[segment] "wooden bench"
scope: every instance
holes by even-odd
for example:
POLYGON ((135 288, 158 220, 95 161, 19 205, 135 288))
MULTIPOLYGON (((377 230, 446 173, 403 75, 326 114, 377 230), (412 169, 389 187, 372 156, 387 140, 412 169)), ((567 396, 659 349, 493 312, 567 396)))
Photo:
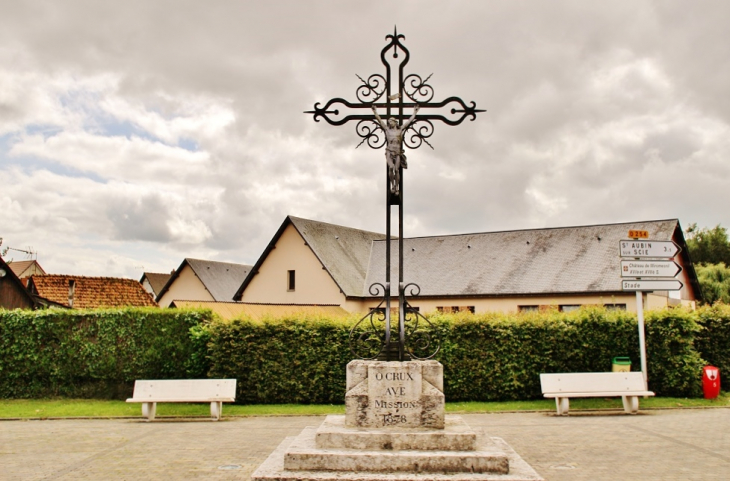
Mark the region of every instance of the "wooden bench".
POLYGON ((235 401, 236 385, 236 379, 197 379, 195 380, 136 380, 134 386, 133 397, 125 400, 129 403, 142 403, 142 414, 149 421, 155 419, 156 406, 157 402, 210 402, 211 417, 217 421, 221 416, 223 402, 231 402, 235 401))
POLYGON ((621 397, 625 411, 634 414, 638 411, 639 403, 638 396, 655 396, 654 392, 646 390, 642 372, 598 372, 596 373, 566 373, 540 374, 541 388, 545 398, 555 398, 558 415, 567 415, 569 411, 569 397, 621 397))

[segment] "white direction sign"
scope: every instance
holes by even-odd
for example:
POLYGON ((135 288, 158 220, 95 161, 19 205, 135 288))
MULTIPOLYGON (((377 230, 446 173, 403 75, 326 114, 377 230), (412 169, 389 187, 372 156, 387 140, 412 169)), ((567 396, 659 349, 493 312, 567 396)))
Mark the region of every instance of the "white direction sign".
POLYGON ((673 279, 668 280, 622 280, 622 291, 672 291, 679 290, 684 286, 679 280, 673 279))
POLYGON ((620 257, 650 258, 673 258, 680 250, 679 246, 672 241, 635 240, 620 240, 620 257))
POLYGON ((655 260, 621 260, 621 277, 659 278, 671 278, 676 276, 682 269, 675 261, 655 260))

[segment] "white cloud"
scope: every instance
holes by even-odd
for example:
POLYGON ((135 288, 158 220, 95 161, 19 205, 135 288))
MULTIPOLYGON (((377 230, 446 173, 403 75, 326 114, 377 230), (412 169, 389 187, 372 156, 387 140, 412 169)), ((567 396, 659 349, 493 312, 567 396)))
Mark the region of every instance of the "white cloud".
POLYGON ((336 95, 352 100, 359 82, 354 74, 381 73, 380 51, 395 22, 412 52, 407 71, 432 77, 437 99, 455 94, 488 110, 477 119, 453 129, 436 123, 433 152, 425 146, 410 153, 406 178, 406 236, 677 217, 703 225, 730 224, 728 184, 730 180, 730 110, 722 91, 730 79, 730 64, 720 2, 684 15, 679 5, 636 3, 453 2, 445 16, 440 2, 418 2, 418 20, 413 17, 414 2, 381 3, 364 10, 345 2, 224 2, 214 8, 194 2, 158 3, 90 4, 70 0, 63 7, 20 2, 6 8, 0 22, 0 228, 5 243, 36 246, 48 271, 140 277, 135 268, 168 272, 187 256, 253 263, 287 214, 382 231, 385 187, 383 151, 361 147, 353 125, 333 127, 302 112, 336 95))

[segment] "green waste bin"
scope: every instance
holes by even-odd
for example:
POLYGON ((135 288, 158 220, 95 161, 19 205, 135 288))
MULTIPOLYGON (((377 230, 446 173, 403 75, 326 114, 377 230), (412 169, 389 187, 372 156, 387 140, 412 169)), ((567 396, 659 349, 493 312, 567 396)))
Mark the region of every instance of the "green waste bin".
POLYGON ((622 357, 614 357, 612 361, 612 372, 631 372, 631 361, 629 357, 622 357))

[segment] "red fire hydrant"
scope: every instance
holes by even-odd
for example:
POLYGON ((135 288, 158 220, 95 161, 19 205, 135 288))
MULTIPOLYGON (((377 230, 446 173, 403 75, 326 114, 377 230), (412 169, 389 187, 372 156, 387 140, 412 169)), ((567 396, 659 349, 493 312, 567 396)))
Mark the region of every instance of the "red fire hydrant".
POLYGON ((720 390, 720 377, 719 368, 712 366, 704 366, 703 371, 703 383, 704 399, 713 399, 719 396, 720 390))

